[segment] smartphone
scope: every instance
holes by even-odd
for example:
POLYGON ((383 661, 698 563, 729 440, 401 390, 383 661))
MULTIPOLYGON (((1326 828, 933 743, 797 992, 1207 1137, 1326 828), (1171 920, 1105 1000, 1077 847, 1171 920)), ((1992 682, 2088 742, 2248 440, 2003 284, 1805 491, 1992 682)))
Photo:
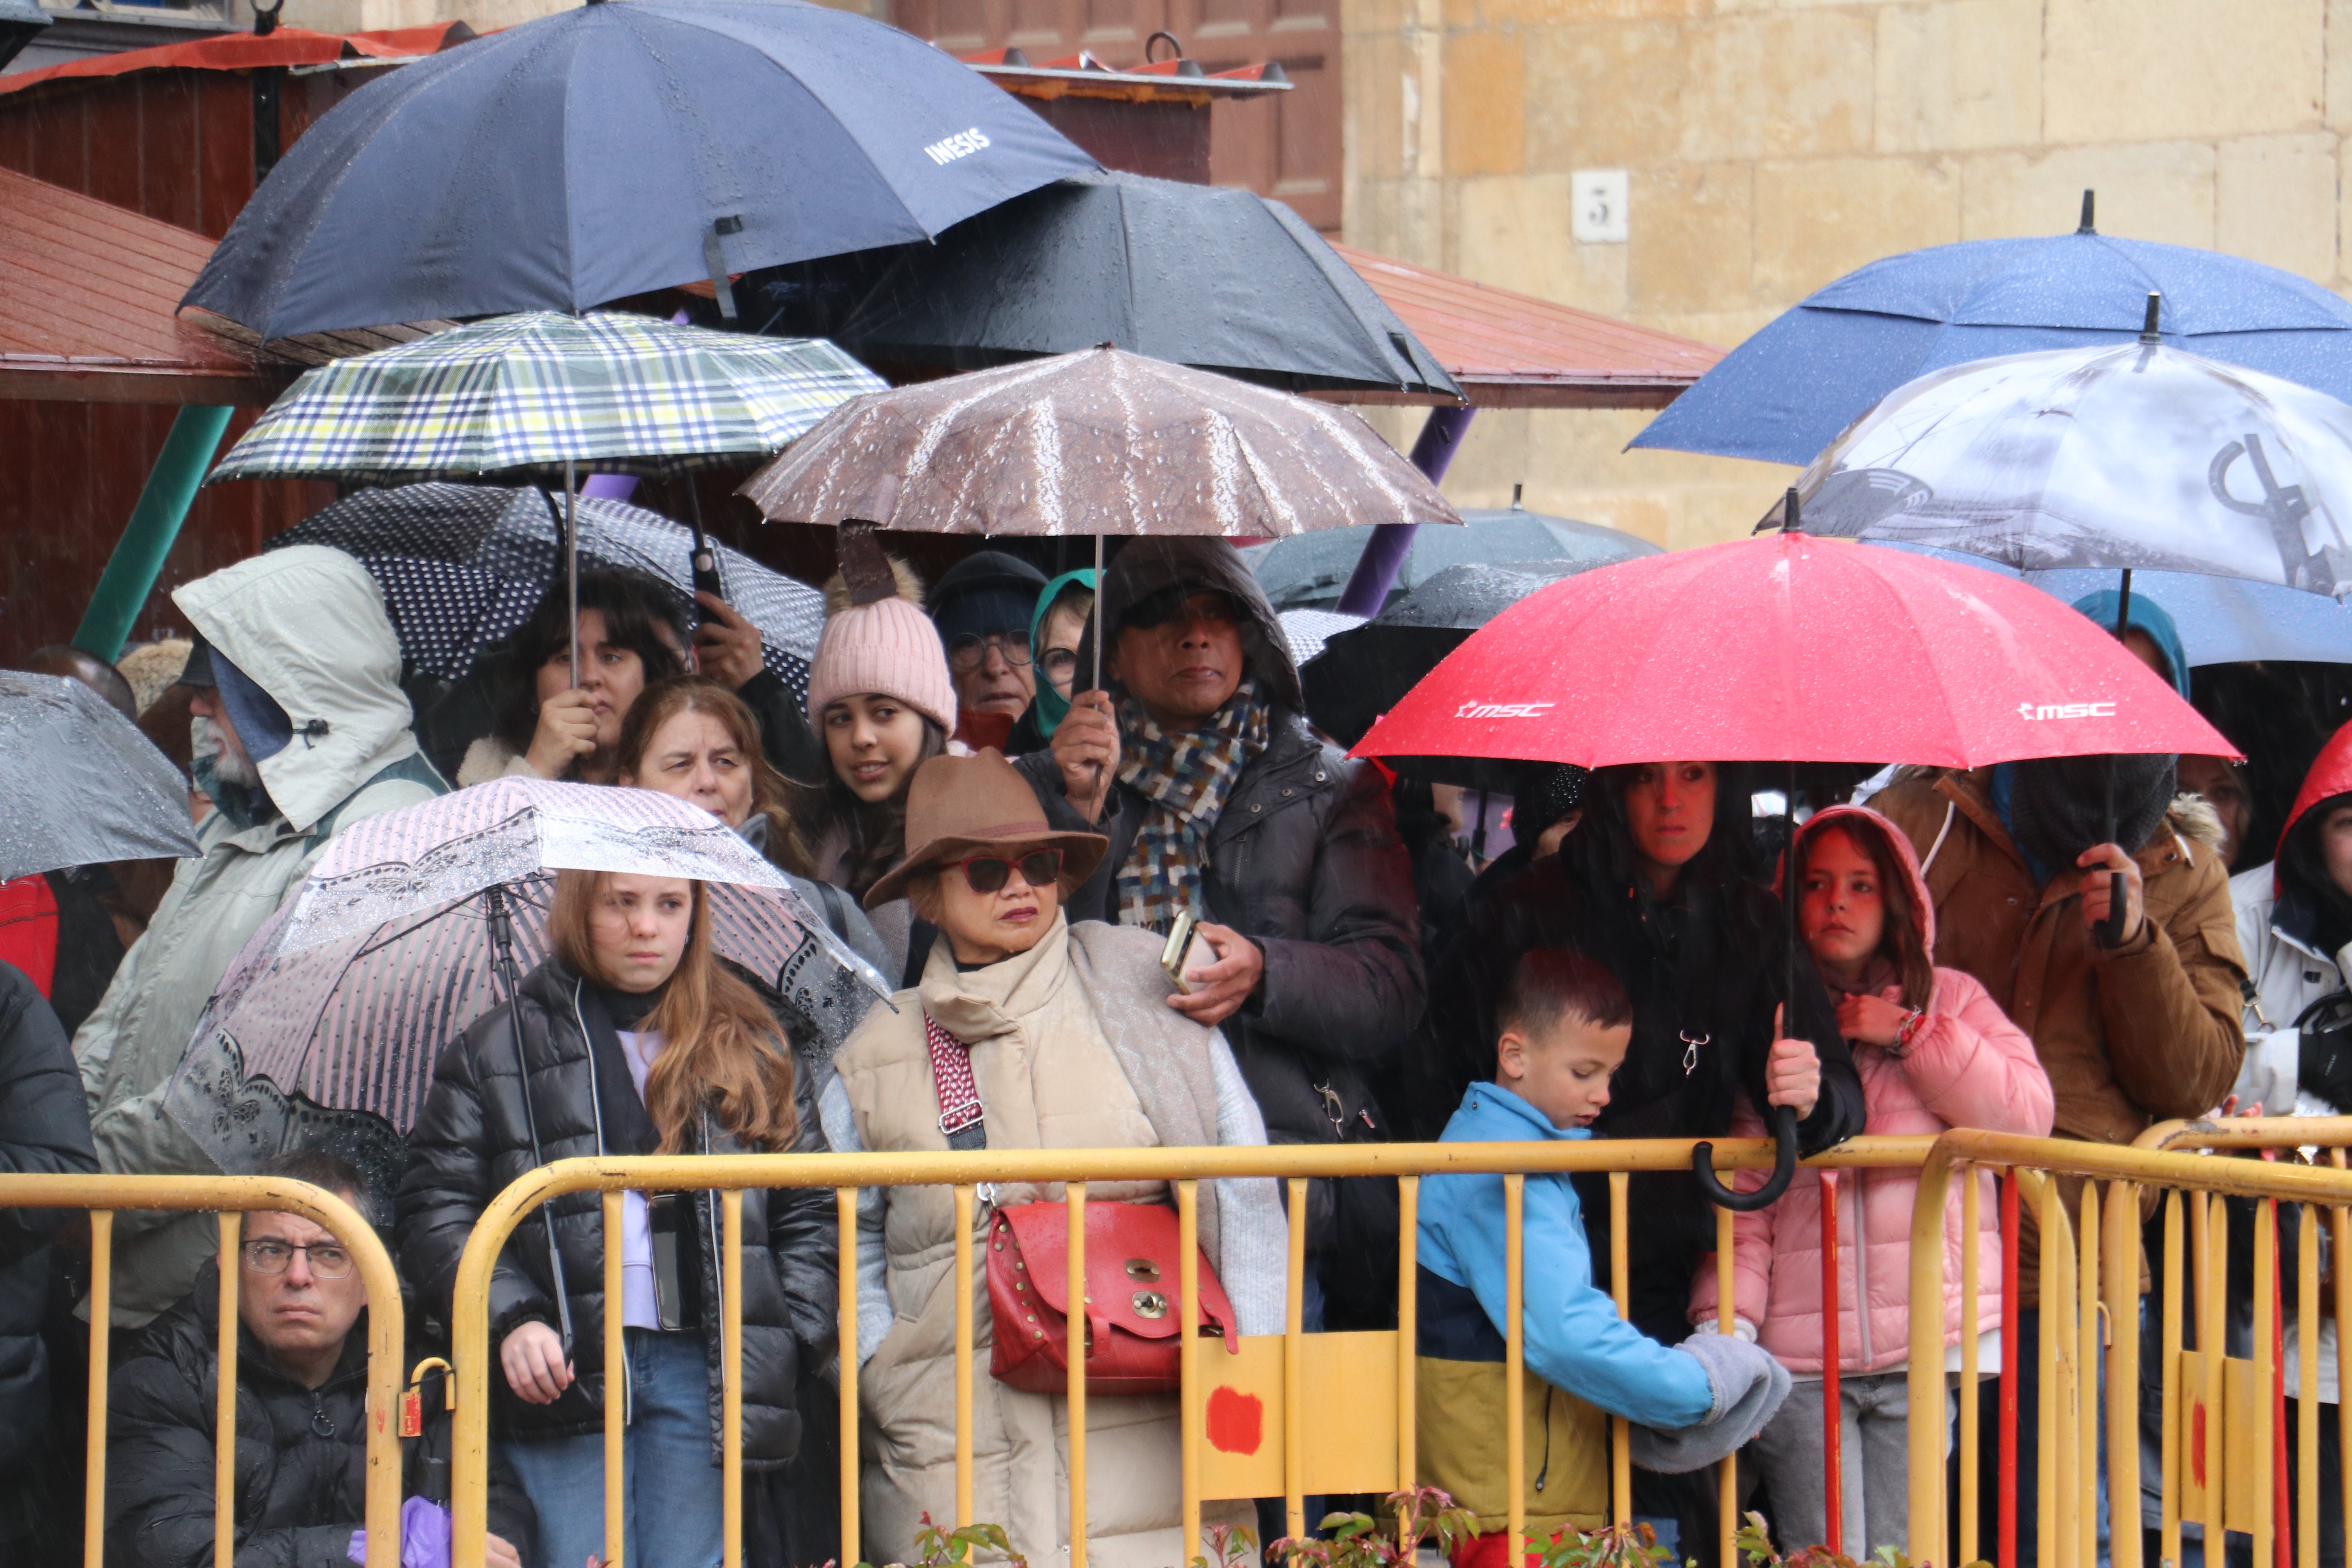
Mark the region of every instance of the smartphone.
POLYGON ((1187 977, 1190 972, 1208 966, 1217 962, 1217 952, 1198 931, 1195 919, 1189 910, 1179 913, 1173 923, 1160 956, 1160 965, 1179 992, 1189 994, 1195 988, 1187 977))

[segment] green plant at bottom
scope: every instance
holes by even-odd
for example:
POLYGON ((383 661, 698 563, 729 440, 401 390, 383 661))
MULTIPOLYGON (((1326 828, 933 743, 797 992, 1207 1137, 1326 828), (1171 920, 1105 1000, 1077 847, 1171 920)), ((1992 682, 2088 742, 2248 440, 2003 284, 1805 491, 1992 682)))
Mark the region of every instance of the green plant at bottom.
POLYGON ((1433 1539, 1441 1553, 1450 1554, 1456 1542, 1469 1540, 1479 1533, 1475 1516, 1455 1505, 1448 1493, 1433 1486, 1397 1490, 1383 1500, 1381 1520, 1359 1512, 1328 1514, 1320 1523, 1328 1538, 1282 1538, 1268 1545, 1266 1561, 1288 1564, 1288 1568, 1411 1568, 1423 1542, 1433 1539))

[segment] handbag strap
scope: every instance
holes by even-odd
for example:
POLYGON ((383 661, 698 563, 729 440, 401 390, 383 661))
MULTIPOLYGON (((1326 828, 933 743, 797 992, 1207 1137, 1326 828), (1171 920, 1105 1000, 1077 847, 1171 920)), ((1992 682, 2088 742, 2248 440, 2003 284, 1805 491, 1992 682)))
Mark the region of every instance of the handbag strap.
POLYGON ((928 1047, 940 1112, 938 1123, 952 1152, 968 1152, 987 1147, 983 1109, 971 1064, 970 1048, 949 1033, 926 1010, 924 1017, 928 1047))

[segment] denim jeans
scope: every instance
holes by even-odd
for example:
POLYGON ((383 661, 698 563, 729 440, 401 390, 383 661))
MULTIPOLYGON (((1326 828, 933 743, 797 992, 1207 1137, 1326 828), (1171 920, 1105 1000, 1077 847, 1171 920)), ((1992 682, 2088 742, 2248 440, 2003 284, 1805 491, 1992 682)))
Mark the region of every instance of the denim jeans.
MULTIPOLYGON (((625 1440, 625 1551, 628 1568, 717 1568, 722 1557, 722 1475, 712 1457, 706 1357, 701 1333, 692 1331, 670 1333, 632 1328, 625 1331, 629 1420, 625 1440)), ((604 1553, 604 1437, 600 1435, 508 1441, 503 1445, 538 1515, 538 1550, 533 1568, 581 1568, 604 1553)), ((607 1397, 621 1397, 618 1380, 607 1378, 607 1397)))
MULTIPOLYGON (((2018 1344, 2019 1405, 2015 1480, 2018 1568, 2037 1568, 2041 1511, 2039 1497, 2039 1359, 2041 1327, 2039 1309, 2021 1310, 2015 1327, 2018 1344)), ((1997 1514, 1999 1464, 1999 1379, 1990 1377, 1980 1384, 1979 1470, 1979 1552, 1992 1559, 1998 1546, 1997 1514)), ((2105 1417, 2105 1362, 2103 1351, 2095 1354, 2097 1402, 2096 1558, 2101 1568, 2110 1562, 2110 1505, 2107 1479, 2108 1438, 2105 1417)), ((2143 1339, 2143 1365, 2151 1360, 2143 1339)))

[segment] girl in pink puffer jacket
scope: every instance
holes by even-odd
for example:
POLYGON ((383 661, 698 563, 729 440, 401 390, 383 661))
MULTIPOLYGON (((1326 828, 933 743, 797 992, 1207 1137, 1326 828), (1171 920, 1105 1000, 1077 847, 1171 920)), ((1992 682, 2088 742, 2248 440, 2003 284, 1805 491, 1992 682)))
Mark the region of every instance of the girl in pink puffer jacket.
MULTIPOLYGON (((1865 1092, 1868 1134, 1932 1134, 1957 1126, 2045 1136, 2053 1126, 2053 1093, 2030 1041, 1969 974, 1932 966, 1934 907, 1907 838, 1877 812, 1841 805, 1818 813, 1801 828, 1788 861, 1799 891, 1798 926, 1833 998, 1865 1092)), ((1917 1180, 1906 1172, 1847 1170, 1838 1180, 1843 1548, 1853 1556, 1906 1542, 1909 1229, 1917 1180)), ((1752 1335, 1799 1377, 1794 1392, 1756 1441, 1783 1551, 1826 1541, 1821 1233, 1822 1188, 1817 1173, 1802 1169, 1786 1194, 1768 1209, 1735 1218, 1734 1311, 1743 1335, 1752 1335)), ((1987 1195, 1980 1206, 1979 1299, 1965 1319, 1960 1297, 1961 1189, 1954 1184, 1947 1215, 1943 1343, 2000 1328, 2000 1242, 1989 1175, 1979 1175, 1987 1195)), ((1704 1328, 1717 1321, 1717 1269, 1703 1265, 1694 1285, 1691 1321, 1704 1328)), ((1763 1121, 1743 1102, 1730 1131, 1734 1137, 1765 1137, 1763 1121)), ((1744 1172, 1736 1185, 1760 1186, 1765 1172, 1744 1172)))

